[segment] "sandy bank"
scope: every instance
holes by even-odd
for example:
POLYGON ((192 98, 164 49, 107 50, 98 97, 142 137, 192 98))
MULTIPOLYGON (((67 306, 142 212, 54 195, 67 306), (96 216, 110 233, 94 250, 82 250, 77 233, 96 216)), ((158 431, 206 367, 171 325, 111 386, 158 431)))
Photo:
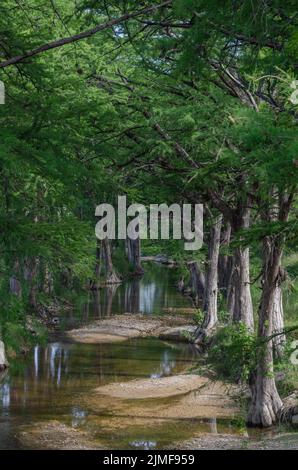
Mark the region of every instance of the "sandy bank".
POLYGON ((164 377, 153 379, 132 380, 132 381, 116 383, 103 386, 96 389, 96 392, 112 397, 126 399, 155 398, 174 396, 187 393, 188 392, 197 389, 206 383, 207 379, 197 375, 177 375, 179 376, 164 377))
POLYGON ((23 446, 29 449, 69 450, 91 450, 100 449, 104 448, 97 443, 92 442, 88 434, 74 428, 61 423, 58 421, 50 421, 43 423, 37 423, 33 425, 24 426, 17 436, 23 446))
POLYGON ((192 374, 187 374, 155 379, 146 379, 121 382, 99 387, 87 398, 87 406, 97 411, 108 406, 112 408, 112 415, 121 417, 120 426, 128 424, 125 418, 141 418, 153 420, 169 420, 203 418, 232 418, 240 413, 240 409, 238 403, 239 391, 238 387, 224 384, 223 382, 192 374))
POLYGON ((166 315, 161 317, 154 317, 147 315, 139 315, 123 314, 104 319, 78 329, 69 330, 66 334, 74 341, 84 343, 106 343, 124 341, 131 338, 146 337, 153 336, 165 339, 169 339, 187 341, 191 334, 195 329, 194 325, 185 324, 185 318, 177 316, 166 315))
POLYGON ((271 437, 249 438, 245 436, 234 436, 227 434, 217 434, 198 436, 182 442, 174 444, 170 447, 171 449, 188 450, 265 450, 298 450, 298 434, 286 433, 271 437))

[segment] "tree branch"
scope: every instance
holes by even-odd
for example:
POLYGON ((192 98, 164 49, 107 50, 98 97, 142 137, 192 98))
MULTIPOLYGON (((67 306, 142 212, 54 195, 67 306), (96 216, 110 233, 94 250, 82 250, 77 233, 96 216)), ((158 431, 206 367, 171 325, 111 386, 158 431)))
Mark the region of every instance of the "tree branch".
POLYGON ((0 63, 0 68, 4 68, 9 66, 14 65, 25 60, 26 59, 55 48, 61 47, 67 44, 73 43, 92 36, 103 30, 108 29, 115 25, 125 22, 130 19, 149 13, 153 12, 163 7, 171 6, 173 0, 167 0, 159 5, 155 5, 130 13, 128 13, 117 18, 112 19, 100 24, 93 28, 89 30, 67 37, 56 40, 43 45, 38 47, 37 48, 6 60, 0 63))

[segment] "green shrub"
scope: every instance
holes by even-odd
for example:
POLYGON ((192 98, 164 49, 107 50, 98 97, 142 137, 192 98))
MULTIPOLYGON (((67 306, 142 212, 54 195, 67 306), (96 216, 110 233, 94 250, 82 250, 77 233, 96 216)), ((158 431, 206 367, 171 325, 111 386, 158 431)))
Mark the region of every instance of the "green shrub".
POLYGON ((275 359, 274 370, 277 374, 281 374, 280 381, 279 379, 277 383, 279 392, 282 396, 286 396, 297 390, 298 386, 298 374, 297 365, 291 363, 291 356, 294 350, 292 344, 293 339, 295 335, 293 333, 288 335, 287 340, 284 347, 283 356, 280 358, 275 359))
POLYGON ((194 313, 193 318, 194 322, 198 325, 201 325, 204 318, 204 312, 200 309, 199 309, 194 313))
POLYGON ((219 375, 223 376, 228 379, 234 381, 246 381, 254 367, 255 363, 256 340, 254 335, 250 333, 246 326, 242 323, 235 324, 231 324, 220 329, 216 335, 214 341, 214 345, 210 348, 209 357, 211 363, 219 375))

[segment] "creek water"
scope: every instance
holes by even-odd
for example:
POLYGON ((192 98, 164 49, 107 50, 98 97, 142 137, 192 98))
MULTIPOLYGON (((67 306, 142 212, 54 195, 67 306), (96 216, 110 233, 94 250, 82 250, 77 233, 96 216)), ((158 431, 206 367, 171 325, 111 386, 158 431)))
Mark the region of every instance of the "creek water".
MULTIPOLYGON (((130 340, 115 344, 80 344, 69 342, 60 330, 45 346, 37 345, 25 359, 19 360, 8 369, 0 384, 0 449, 42 448, 40 442, 24 442, 20 436, 29 426, 56 421, 77 430, 88 431, 94 441, 105 447, 117 449, 134 448, 163 448, 175 440, 189 438, 194 432, 237 432, 237 427, 228 422, 218 421, 215 416, 209 420, 195 419, 163 421, 157 424, 148 420, 134 420, 130 418, 130 403, 120 411, 111 411, 109 400, 97 397, 97 407, 93 407, 88 397, 96 387, 113 382, 117 382, 140 378, 160 377, 178 373, 194 365, 198 359, 197 354, 192 346, 184 344, 172 344, 152 338, 130 340)), ((171 269, 162 266, 146 263, 146 275, 140 280, 135 280, 111 289, 103 289, 87 299, 83 308, 78 309, 76 313, 65 314, 62 318, 65 327, 88 323, 93 320, 117 313, 132 312, 141 312, 145 315, 160 314, 164 308, 192 306, 190 300, 180 295, 175 288, 171 269)))

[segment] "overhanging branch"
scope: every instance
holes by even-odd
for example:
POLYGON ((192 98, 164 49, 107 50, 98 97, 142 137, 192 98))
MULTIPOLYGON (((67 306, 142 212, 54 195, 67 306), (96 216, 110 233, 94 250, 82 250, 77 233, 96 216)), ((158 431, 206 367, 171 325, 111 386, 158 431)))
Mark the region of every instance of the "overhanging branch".
POLYGON ((26 59, 37 55, 49 50, 64 46, 64 45, 76 42, 94 35, 101 31, 105 30, 136 17, 153 12, 161 8, 170 6, 172 4, 172 0, 167 0, 159 5, 155 5, 130 13, 128 13, 117 18, 112 19, 100 24, 93 28, 89 30, 67 37, 56 40, 42 45, 32 50, 6 60, 0 63, 0 68, 4 68, 22 62, 26 59))

